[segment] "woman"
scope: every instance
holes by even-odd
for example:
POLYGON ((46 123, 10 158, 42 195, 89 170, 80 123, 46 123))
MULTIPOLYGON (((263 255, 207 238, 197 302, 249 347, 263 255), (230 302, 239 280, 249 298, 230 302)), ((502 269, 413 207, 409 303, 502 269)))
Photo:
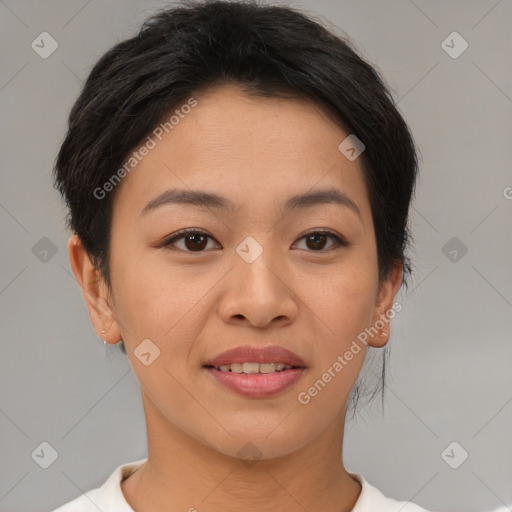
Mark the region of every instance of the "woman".
POLYGON ((97 62, 70 114, 68 133, 56 161, 56 185, 70 206, 69 259, 99 337, 109 344, 121 343, 140 383, 147 429, 148 458, 119 466, 103 485, 60 507, 58 511, 303 511, 422 511, 417 505, 388 499, 362 476, 344 468, 342 448, 345 418, 365 389, 358 377, 369 350, 383 350, 390 336, 390 320, 401 307, 393 299, 411 271, 405 252, 409 239, 406 222, 418 168, 413 140, 378 73, 357 55, 349 43, 292 8, 251 3, 189 3, 165 10, 146 21, 138 35, 115 46, 97 62))

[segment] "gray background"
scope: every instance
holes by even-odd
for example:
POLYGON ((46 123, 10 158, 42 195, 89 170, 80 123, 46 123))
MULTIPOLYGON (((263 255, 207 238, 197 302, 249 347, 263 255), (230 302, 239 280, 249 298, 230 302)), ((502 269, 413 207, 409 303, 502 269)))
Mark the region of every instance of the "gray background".
MULTIPOLYGON (((362 411, 349 425, 345 441, 347 468, 363 474, 386 494, 438 511, 509 510, 512 506, 512 371, 512 277, 510 272, 512 199, 511 144, 512 129, 511 0, 459 1, 291 1, 328 20, 333 29, 347 31, 367 59, 382 70, 421 150, 420 177, 410 223, 416 243, 413 253, 416 274, 409 290, 397 297, 405 308, 392 323, 391 372, 384 416, 377 405, 362 411), (452 58, 440 45, 455 30, 470 44, 458 58, 452 58), (470 457, 455 470, 440 455, 454 440, 461 445, 448 452, 453 465, 466 450, 470 457)), ((2 245, 0 279, 1 342, 0 401, 0 511, 48 511, 102 483, 119 464, 146 457, 145 426, 138 384, 125 357, 115 346, 107 348, 96 338, 80 291, 68 264, 64 206, 52 185, 50 172, 65 131, 67 115, 84 79, 96 60, 115 43, 134 34, 143 20, 165 2, 124 0, 0 1, 0 112, 2 145, 0 211, 2 245), (42 31, 48 31, 60 46, 48 59, 42 59, 30 46, 42 31), (42 469, 31 456, 44 440, 58 452, 58 459, 47 469, 42 469), (39 252, 50 246, 45 236, 55 245, 56 254, 39 252)))

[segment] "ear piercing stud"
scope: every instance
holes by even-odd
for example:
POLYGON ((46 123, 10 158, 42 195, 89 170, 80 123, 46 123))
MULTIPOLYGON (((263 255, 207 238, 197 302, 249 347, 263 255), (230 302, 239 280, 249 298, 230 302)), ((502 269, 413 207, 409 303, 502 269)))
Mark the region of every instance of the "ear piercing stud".
MULTIPOLYGON (((101 332, 102 335, 105 335, 106 334, 106 330, 102 329, 101 332)), ((106 340, 102 340, 105 347, 107 344, 106 340)), ((123 343, 123 342, 122 338, 118 343, 123 343)))

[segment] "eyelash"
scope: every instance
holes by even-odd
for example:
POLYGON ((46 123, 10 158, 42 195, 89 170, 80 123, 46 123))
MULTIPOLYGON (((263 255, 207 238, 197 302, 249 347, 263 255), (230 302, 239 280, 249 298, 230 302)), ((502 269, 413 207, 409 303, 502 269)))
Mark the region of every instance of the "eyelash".
MULTIPOLYGON (((301 240, 313 234, 317 234, 326 235, 336 241, 336 245, 330 249, 315 251, 311 250, 307 252, 320 253, 326 253, 343 247, 347 247, 349 244, 344 238, 328 230, 316 230, 308 232, 298 240, 301 240)), ((217 241, 207 233, 201 230, 193 228, 186 228, 188 229, 181 230, 162 242, 159 247, 167 248, 177 241, 182 239, 189 234, 197 234, 206 236, 212 240, 217 241)), ((185 252, 192 253, 199 253, 206 252, 205 250, 199 251, 182 250, 185 252)))

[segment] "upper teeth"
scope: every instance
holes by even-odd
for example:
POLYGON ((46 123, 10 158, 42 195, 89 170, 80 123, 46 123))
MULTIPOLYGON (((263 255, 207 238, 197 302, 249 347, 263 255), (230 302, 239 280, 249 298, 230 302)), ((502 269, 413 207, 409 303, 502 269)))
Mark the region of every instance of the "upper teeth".
POLYGON ((244 363, 234 363, 227 365, 222 365, 216 369, 225 372, 245 373, 250 374, 261 373, 266 374, 293 368, 292 366, 287 364, 281 363, 267 363, 247 362, 244 363))

